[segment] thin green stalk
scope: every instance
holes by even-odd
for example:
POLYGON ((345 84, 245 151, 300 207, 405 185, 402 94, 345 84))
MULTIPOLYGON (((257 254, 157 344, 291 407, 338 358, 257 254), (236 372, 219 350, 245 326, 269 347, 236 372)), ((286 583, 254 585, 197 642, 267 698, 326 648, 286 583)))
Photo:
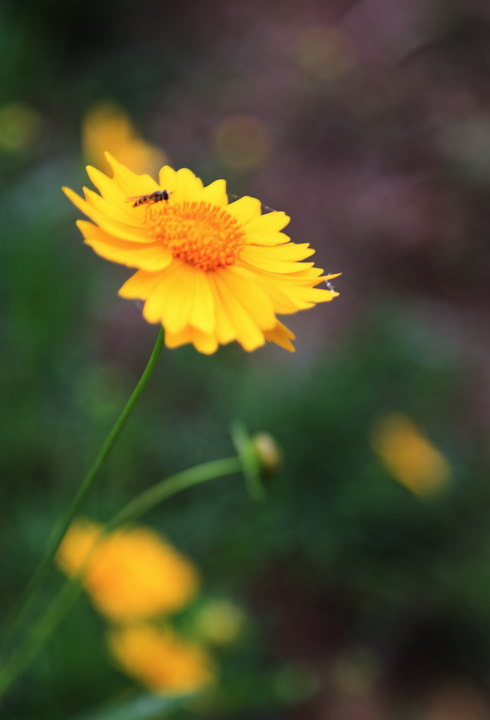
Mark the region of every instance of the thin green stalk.
POLYGON ((6 627, 10 634, 18 627, 29 610, 39 588, 44 581, 51 567, 53 560, 70 524, 94 486, 95 481, 98 474, 126 423, 129 416, 147 383, 155 367, 163 347, 163 329, 161 328, 147 364, 139 380, 128 401, 113 426, 89 470, 78 489, 72 501, 63 513, 48 543, 45 553, 27 585, 16 608, 10 617, 6 627))
MULTIPOLYGON (((183 471, 160 482, 146 490, 124 506, 106 526, 103 533, 99 538, 92 552, 105 536, 120 526, 134 521, 163 501, 187 489, 207 481, 234 474, 242 470, 241 458, 233 457, 201 464, 183 471)), ((33 661, 62 621, 81 593, 84 570, 90 561, 90 556, 86 560, 83 568, 77 576, 66 581, 51 604, 31 630, 22 646, 0 669, 0 699, 4 696, 11 686, 33 661)))
POLYGON ((121 525, 133 522, 164 500, 182 491, 206 481, 237 473, 242 470, 242 464, 239 456, 207 462, 190 468, 160 482, 138 495, 121 509, 107 525, 107 531, 110 532, 121 525))

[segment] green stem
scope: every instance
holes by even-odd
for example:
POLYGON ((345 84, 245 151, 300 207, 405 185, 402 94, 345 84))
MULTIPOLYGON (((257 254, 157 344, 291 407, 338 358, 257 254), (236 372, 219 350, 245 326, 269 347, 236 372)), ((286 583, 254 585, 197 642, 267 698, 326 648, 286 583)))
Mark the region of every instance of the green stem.
POLYGON ((7 624, 7 628, 11 634, 20 624, 29 610, 39 588, 44 581, 51 567, 53 560, 70 524, 91 491, 98 474, 126 423, 129 416, 147 383, 155 367, 163 346, 163 329, 160 329, 149 360, 131 396, 113 426, 73 499, 61 517, 48 543, 45 553, 27 585, 16 608, 12 614, 7 624))
MULTIPOLYGON (((207 481, 234 474, 242 470, 241 458, 233 457, 204 463, 181 472, 162 481, 143 492, 123 507, 106 526, 93 549, 102 541, 105 536, 120 526, 134 521, 163 501, 187 489, 207 481)), ((78 575, 66 581, 52 603, 34 626, 21 647, 4 665, 0 670, 0 699, 4 696, 11 686, 33 661, 62 621, 82 591, 83 575, 91 555, 85 560, 84 567, 78 575)))
POLYGON ((164 500, 182 491, 206 481, 237 473, 242 470, 242 463, 238 457, 232 457, 208 462, 190 468, 160 482, 138 495, 121 509, 107 525, 107 531, 110 532, 121 525, 133 522, 164 500))

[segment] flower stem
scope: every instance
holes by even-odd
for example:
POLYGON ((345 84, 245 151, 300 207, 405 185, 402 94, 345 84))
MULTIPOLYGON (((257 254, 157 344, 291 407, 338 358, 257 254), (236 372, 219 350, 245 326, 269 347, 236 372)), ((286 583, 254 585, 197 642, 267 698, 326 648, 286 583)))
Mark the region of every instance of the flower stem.
POLYGON ((207 462, 193 467, 176 474, 162 481, 142 492, 122 508, 107 525, 107 532, 111 532, 119 526, 133 522, 161 502, 174 495, 193 486, 210 480, 237 473, 242 470, 242 464, 239 456, 207 462))
MULTIPOLYGON (((134 521, 163 501, 189 488, 214 479, 234 474, 242 470, 242 463, 239 457, 233 457, 201 464, 178 473, 158 483, 134 498, 121 509, 105 527, 92 552, 105 536, 120 526, 134 521)), ((82 569, 76 576, 65 581, 52 603, 31 630, 22 646, 0 669, 0 699, 4 696, 14 682, 28 668, 75 603, 82 590, 83 574, 90 559, 90 554, 82 569)))
POLYGON ((16 608, 9 619, 7 628, 10 634, 18 627, 28 612, 39 588, 44 581, 50 570, 53 560, 70 524, 94 486, 95 481, 98 474, 126 423, 129 416, 147 383, 155 367, 163 346, 163 329, 161 328, 147 364, 139 380, 128 401, 113 426, 89 470, 78 489, 72 501, 65 510, 51 536, 44 554, 38 566, 29 581, 16 608))

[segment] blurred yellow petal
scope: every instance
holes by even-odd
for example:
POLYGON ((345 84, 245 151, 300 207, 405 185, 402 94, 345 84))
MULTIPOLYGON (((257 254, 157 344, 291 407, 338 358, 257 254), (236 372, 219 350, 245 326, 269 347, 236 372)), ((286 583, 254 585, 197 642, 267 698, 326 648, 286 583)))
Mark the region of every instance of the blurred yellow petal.
POLYGON ((76 574, 86 562, 83 584, 99 611, 116 622, 127 622, 176 611, 183 607, 196 594, 199 582, 197 572, 193 565, 170 545, 155 533, 144 527, 137 527, 116 531, 105 537, 94 547, 95 542, 103 530, 102 526, 84 519, 73 523, 64 539, 57 556, 58 565, 69 576, 76 574))
POLYGON ((395 479, 416 495, 423 496, 431 496, 443 490, 448 484, 451 479, 452 473, 451 467, 442 453, 424 436, 411 419, 401 413, 394 413, 381 418, 375 425, 372 435, 372 447, 395 479))
POLYGON ((183 640, 169 628, 158 629, 149 625, 141 625, 112 630, 108 636, 109 647, 120 669, 153 692, 161 694, 184 694, 204 690, 216 680, 216 673, 212 660, 204 648, 183 640))
POLYGON ((155 172, 165 159, 164 153, 144 140, 133 126, 129 117, 122 108, 113 103, 103 103, 93 107, 86 113, 82 125, 82 142, 84 155, 92 163, 109 171, 109 167, 104 153, 109 152, 122 163, 133 168, 136 173, 155 172))

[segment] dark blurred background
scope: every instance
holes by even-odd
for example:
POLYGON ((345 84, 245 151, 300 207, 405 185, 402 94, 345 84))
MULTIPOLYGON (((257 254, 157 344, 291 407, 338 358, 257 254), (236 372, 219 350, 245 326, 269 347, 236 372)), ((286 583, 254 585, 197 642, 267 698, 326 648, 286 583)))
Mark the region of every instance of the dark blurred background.
MULTIPOLYGON (((253 430, 268 430, 282 446, 284 462, 262 505, 248 499, 242 481, 228 480, 183 495, 149 517, 148 522, 195 560, 203 576, 203 593, 231 597, 248 616, 246 633, 222 655, 220 686, 202 705, 177 711, 178 717, 326 720, 479 720, 490 718, 489 332, 490 106, 490 5, 484 0, 351 0, 163 2, 3 0, 0 4, 0 285, 2 433, 0 501, 3 554, 0 605, 4 616, 28 578, 58 512, 66 504, 143 367, 156 335, 136 306, 116 296, 128 270, 102 261, 83 245, 73 222, 77 215, 58 188, 85 184, 82 134, 91 110, 109 102, 125 111, 140 135, 163 152, 174 167, 190 166, 206 182, 225 176, 233 193, 250 194, 291 215, 291 238, 317 247, 316 264, 343 275, 334 282, 341 297, 289 321, 298 338, 295 356, 270 346, 251 355, 231 346, 208 358, 188 348, 165 353, 147 392, 104 472, 86 513, 103 522, 129 497, 174 470, 232 453, 228 427, 238 417, 253 430), (413 428, 387 445, 400 416, 413 428), (398 471, 407 455, 409 471, 398 471)), ((115 671, 104 645, 104 626, 85 598, 9 698, 3 717, 21 720, 74 718, 132 693, 130 681, 115 671)), ((45 600, 61 580, 54 573, 45 600)))

